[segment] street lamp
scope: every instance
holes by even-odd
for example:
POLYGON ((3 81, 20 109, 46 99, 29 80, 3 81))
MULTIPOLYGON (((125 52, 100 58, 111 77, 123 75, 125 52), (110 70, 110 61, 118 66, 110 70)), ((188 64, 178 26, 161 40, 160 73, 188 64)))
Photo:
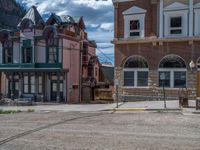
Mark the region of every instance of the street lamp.
POLYGON ((192 72, 193 72, 194 67, 195 69, 195 64, 193 60, 191 60, 189 64, 189 66, 192 72))

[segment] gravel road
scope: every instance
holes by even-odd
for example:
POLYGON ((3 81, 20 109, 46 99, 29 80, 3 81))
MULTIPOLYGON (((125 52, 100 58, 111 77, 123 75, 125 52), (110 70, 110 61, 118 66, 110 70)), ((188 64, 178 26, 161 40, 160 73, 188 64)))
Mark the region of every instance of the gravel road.
POLYGON ((153 150, 161 149, 186 150, 200 150, 200 115, 183 115, 180 113, 155 113, 151 112, 129 113, 120 113, 90 112, 42 112, 36 113, 22 113, 6 115, 0 115, 0 150, 75 150, 146 150, 144 149, 153 150))

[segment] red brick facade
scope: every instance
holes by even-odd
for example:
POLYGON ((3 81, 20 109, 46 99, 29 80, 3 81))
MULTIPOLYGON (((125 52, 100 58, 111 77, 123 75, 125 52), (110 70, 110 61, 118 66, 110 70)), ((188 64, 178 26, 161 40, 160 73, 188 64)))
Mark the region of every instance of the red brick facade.
MULTIPOLYGON (((155 0, 132 0, 134 1, 120 2, 114 2, 115 26, 115 38, 113 42, 115 45, 115 78, 119 79, 120 83, 119 88, 120 94, 122 99, 129 100, 138 100, 142 99, 145 100, 154 99, 154 95, 158 96, 159 94, 154 94, 155 90, 162 92, 162 88, 158 86, 158 71, 160 62, 165 56, 170 55, 177 55, 182 58, 185 62, 187 70, 187 76, 186 80, 187 86, 190 92, 190 97, 194 98, 196 91, 197 80, 196 77, 197 69, 191 71, 189 65, 192 59, 196 63, 200 55, 200 39, 197 37, 191 37, 169 38, 159 38, 159 3, 155 0), (147 60, 149 68, 148 87, 142 88, 130 88, 124 87, 124 81, 123 66, 127 58, 136 55, 141 56, 147 60), (146 10, 145 23, 145 37, 141 39, 124 39, 124 17, 122 13, 133 6, 136 6, 146 10), (146 98, 148 97, 148 99, 143 99, 146 98)), ((167 88, 166 91, 167 96, 171 99, 177 99, 179 88, 167 88)))

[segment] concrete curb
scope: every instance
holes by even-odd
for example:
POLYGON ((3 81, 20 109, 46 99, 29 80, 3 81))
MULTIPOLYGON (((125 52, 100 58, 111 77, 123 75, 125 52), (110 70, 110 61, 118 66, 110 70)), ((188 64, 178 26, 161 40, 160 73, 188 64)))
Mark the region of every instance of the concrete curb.
POLYGON ((178 111, 182 111, 182 109, 177 108, 171 109, 173 108, 169 109, 171 108, 163 109, 158 108, 160 109, 155 109, 141 108, 114 108, 110 109, 102 110, 105 111, 122 112, 137 112, 152 111, 160 111, 164 112, 173 111, 171 112, 176 111, 177 112, 178 111))

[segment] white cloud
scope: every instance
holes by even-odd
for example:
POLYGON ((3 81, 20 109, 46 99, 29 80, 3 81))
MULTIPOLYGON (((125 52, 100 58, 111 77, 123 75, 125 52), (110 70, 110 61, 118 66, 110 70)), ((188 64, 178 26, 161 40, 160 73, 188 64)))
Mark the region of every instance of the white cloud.
MULTIPOLYGON (((96 40, 98 47, 101 51, 107 55, 113 55, 114 51, 114 47, 110 42, 113 38, 114 33, 113 32, 114 25, 113 22, 113 7, 112 0, 80 0, 28 0, 21 0, 20 2, 24 4, 28 7, 31 7, 32 5, 36 5, 38 10, 42 16, 44 13, 45 15, 50 13, 51 12, 55 13, 59 15, 64 15, 79 16, 83 16, 88 34, 90 40, 96 40)), ((104 57, 104 56, 97 51, 97 54, 102 57, 104 57)))
POLYGON ((108 30, 113 30, 114 26, 114 23, 102 23, 100 27, 101 29, 108 30))
POLYGON ((112 0, 74 0, 75 5, 76 4, 83 5, 96 9, 97 9, 101 8, 105 6, 109 6, 112 5, 112 0))

